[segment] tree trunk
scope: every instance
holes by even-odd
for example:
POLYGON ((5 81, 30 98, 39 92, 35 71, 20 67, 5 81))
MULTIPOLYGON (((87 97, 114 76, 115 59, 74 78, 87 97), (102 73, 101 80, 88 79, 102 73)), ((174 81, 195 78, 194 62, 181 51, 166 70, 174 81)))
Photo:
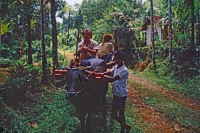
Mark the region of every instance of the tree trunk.
POLYGON ((168 0, 168 11, 169 25, 169 61, 171 65, 172 62, 172 24, 171 11, 171 0, 168 0))
POLYGON ((70 26, 70 12, 69 10, 69 14, 68 18, 69 16, 68 27, 68 37, 66 38, 69 38, 69 34, 70 26))
POLYGON ((197 41, 197 45, 200 46, 200 5, 198 8, 199 13, 198 16, 198 24, 199 22, 198 26, 198 30, 197 41))
POLYGON ((151 10, 151 21, 152 19, 151 24, 151 34, 152 48, 152 55, 153 67, 155 68, 156 67, 155 56, 155 51, 154 38, 154 20, 153 7, 153 0, 150 0, 151 10))
POLYGON ((56 7, 55 0, 51 0, 51 15, 52 29, 52 52, 53 60, 52 58, 53 62, 53 76, 54 74, 55 68, 58 67, 58 60, 57 45, 57 36, 56 21, 56 7))
POLYGON ((31 30, 31 18, 30 14, 25 15, 27 16, 27 29, 26 27, 27 31, 27 35, 28 47, 28 63, 29 65, 33 64, 32 53, 32 47, 31 42, 32 44, 31 30))
POLYGON ((46 66, 47 62, 46 57, 45 47, 44 38, 44 13, 43 4, 43 0, 41 0, 41 36, 42 50, 42 71, 43 73, 42 78, 42 82, 41 80, 42 84, 43 84, 47 85, 48 83, 48 79, 46 66))
POLYGON ((194 35, 194 26, 195 20, 194 7, 194 0, 192 0, 191 3, 191 10, 192 14, 191 27, 191 46, 193 50, 195 48, 194 35))
MULTIPOLYGON (((0 14, 0 46, 1 44, 1 33, 2 35, 1 30, 1 20, 2 16, 1 18, 2 14, 0 14)), ((0 51, 0 56, 1 54, 1 49, 0 51)))

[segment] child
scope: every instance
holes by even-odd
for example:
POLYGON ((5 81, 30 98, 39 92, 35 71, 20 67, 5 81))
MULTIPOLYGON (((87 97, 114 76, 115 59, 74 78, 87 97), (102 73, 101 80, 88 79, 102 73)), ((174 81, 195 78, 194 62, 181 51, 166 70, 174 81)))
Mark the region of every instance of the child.
POLYGON ((126 87, 127 82, 129 73, 124 63, 125 54, 122 52, 118 50, 114 52, 114 60, 116 65, 109 71, 108 72, 100 73, 102 74, 101 77, 104 77, 108 82, 112 82, 112 89, 113 97, 112 108, 111 117, 120 123, 121 127, 121 133, 125 133, 125 129, 127 133, 129 133, 131 126, 127 125, 125 122, 125 117, 124 113, 125 109, 125 103, 127 98, 128 92, 127 88, 126 87), (111 75, 113 76, 108 76, 111 75))

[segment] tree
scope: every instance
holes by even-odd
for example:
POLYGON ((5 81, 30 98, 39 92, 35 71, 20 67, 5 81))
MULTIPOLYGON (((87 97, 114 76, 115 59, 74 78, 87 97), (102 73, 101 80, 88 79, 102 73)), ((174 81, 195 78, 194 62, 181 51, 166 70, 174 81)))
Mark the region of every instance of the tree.
POLYGON ((172 62, 172 24, 171 11, 171 0, 168 0, 168 11, 169 25, 169 60, 171 64, 172 62))
POLYGON ((197 46, 200 46, 200 2, 199 0, 198 13, 198 27, 197 40, 197 46))
POLYGON ((114 34, 113 31, 114 30, 116 29, 117 37, 115 33, 115 35, 115 36, 117 40, 117 44, 119 45, 119 49, 123 50, 126 54, 126 59, 125 61, 128 66, 130 66, 134 65, 137 61, 138 57, 136 43, 137 40, 136 37, 137 30, 141 27, 142 20, 139 18, 143 17, 144 13, 145 10, 143 9, 142 4, 141 2, 134 3, 132 2, 122 1, 118 1, 114 6, 114 2, 112 6, 114 7, 110 7, 107 9, 105 9, 104 16, 105 17, 99 20, 98 20, 94 26, 101 31, 104 27, 106 30, 106 32, 109 32, 114 34), (117 7, 118 5, 116 4, 121 3, 121 6, 117 7), (111 13, 106 13, 110 10, 111 13), (121 7, 124 10, 120 10, 121 7), (134 9, 131 7, 135 7, 134 9))
MULTIPOLYGON (((0 7, 0 45, 1 43, 1 39, 2 31, 1 33, 2 25, 1 27, 2 23, 2 11, 0 7)), ((0 52, 1 54, 1 50, 0 52)))
POLYGON ((41 36, 42 50, 42 75, 43 73, 42 78, 42 82, 41 80, 42 84, 48 84, 48 80, 47 71, 46 66, 47 68, 46 63, 47 65, 46 54, 45 50, 44 35, 44 13, 43 0, 41 0, 41 36))
POLYGON ((33 64, 32 53, 32 47, 31 42, 32 42, 31 27, 31 14, 27 13, 26 14, 26 25, 27 23, 26 30, 27 34, 28 48, 28 63, 29 65, 33 64))
MULTIPOLYGON (((23 2, 21 1, 14 1, 17 2, 17 6, 21 6, 22 8, 22 10, 16 9, 23 13, 20 16, 20 17, 16 14, 16 18, 17 24, 20 23, 18 24, 22 23, 22 26, 24 23, 25 29, 24 28, 26 39, 28 43, 28 59, 27 63, 30 65, 33 64, 32 51, 32 30, 34 29, 30 28, 33 26, 33 23, 31 22, 35 17, 36 14, 34 13, 36 9, 36 7, 35 9, 36 3, 33 3, 37 1, 26 1, 24 0, 23 2), (21 21, 25 21, 23 22, 18 22, 21 18, 21 21), (17 18, 19 17, 19 19, 17 18)), ((19 35, 19 39, 21 34, 21 32, 19 35)))
POLYGON ((2 17, 5 22, 10 23, 11 30, 9 31, 12 32, 12 36, 13 35, 11 40, 16 43, 12 43, 12 46, 9 47, 13 49, 13 51, 19 51, 19 47, 25 48, 23 47, 28 47, 27 51, 28 57, 27 63, 31 65, 33 61, 32 56, 32 40, 33 40, 35 36, 33 34, 36 28, 36 24, 37 17, 38 17, 36 12, 37 12, 38 1, 36 0, 28 1, 30 0, 3 0, 2 3, 2 17), (22 39, 25 42, 23 43, 22 44, 22 39))
POLYGON ((194 40, 194 26, 195 20, 194 7, 194 1, 196 0, 184 0, 184 2, 187 8, 188 7, 189 7, 191 11, 191 16, 192 14, 191 19, 191 46, 193 50, 195 45, 194 40))
POLYGON ((57 12, 55 0, 51 0, 51 15, 52 31, 52 52, 53 60, 52 58, 53 62, 53 73, 54 75, 54 71, 57 66, 58 68, 58 54, 57 50, 58 46, 57 36, 56 21, 56 10, 57 12))
POLYGON ((154 39, 154 20, 153 7, 153 0, 150 0, 151 10, 151 26, 152 30, 151 28, 151 33, 152 37, 151 35, 152 47, 152 55, 153 67, 155 68, 156 67, 155 56, 155 52, 154 39))
POLYGON ((83 21, 83 16, 80 9, 79 9, 78 13, 75 17, 74 28, 77 28, 79 30, 81 27, 82 29, 83 21))

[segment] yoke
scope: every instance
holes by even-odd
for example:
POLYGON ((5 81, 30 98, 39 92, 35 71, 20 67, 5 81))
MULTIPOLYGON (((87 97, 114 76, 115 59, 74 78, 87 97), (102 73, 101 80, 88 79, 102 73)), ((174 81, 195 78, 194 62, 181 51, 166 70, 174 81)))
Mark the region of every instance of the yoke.
MULTIPOLYGON (((83 69, 85 68, 89 70, 90 71, 94 71, 102 73, 103 72, 107 71, 107 67, 108 69, 107 65, 103 59, 97 58, 90 58, 92 59, 87 59, 81 60, 83 61, 79 64, 75 62, 72 59, 69 64, 69 68, 68 69, 71 68, 78 68, 83 69)), ((54 75, 56 80, 60 80, 64 78, 66 76, 67 72, 68 72, 67 68, 64 68, 60 69, 56 69, 55 71, 55 75, 54 75)), ((99 78, 99 77, 97 74, 96 76, 99 78)))

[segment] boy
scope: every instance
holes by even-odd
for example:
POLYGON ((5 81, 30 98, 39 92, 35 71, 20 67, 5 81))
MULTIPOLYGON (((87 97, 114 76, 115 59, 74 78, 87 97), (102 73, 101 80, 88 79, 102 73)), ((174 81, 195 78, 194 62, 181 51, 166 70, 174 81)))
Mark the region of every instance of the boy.
POLYGON ((125 122, 125 117, 124 113, 125 109, 125 103, 127 98, 128 92, 127 88, 126 87, 127 82, 129 73, 128 70, 124 64, 124 62, 125 54, 122 52, 118 50, 114 52, 114 60, 116 65, 109 71, 107 72, 101 73, 101 77, 105 78, 107 82, 112 82, 112 88, 113 98, 112 107, 111 118, 112 118, 119 122, 121 127, 121 133, 124 133, 126 129, 126 133, 129 133, 131 126, 127 125, 125 122), (111 75, 113 76, 110 76, 111 75))

